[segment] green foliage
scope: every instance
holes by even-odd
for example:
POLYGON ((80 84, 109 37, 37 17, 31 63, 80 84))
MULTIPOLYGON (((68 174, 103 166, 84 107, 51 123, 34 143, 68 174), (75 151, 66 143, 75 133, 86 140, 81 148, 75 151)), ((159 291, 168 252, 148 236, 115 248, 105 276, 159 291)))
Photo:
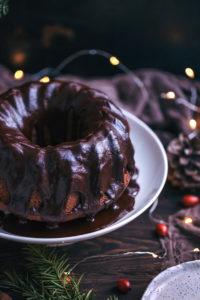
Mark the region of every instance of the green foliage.
POLYGON ((114 295, 112 297, 111 295, 108 299, 107 297, 107 300, 118 300, 118 297, 114 295))
POLYGON ((8 4, 9 0, 0 0, 0 18, 4 15, 6 15, 8 13, 9 9, 9 8, 8 4))
MULTIPOLYGON (((0 285, 2 287, 18 293, 28 300, 92 300, 94 297, 92 290, 85 292, 80 292, 80 285, 83 275, 78 278, 70 272, 70 266, 67 258, 65 254, 62 255, 58 254, 57 249, 39 245, 32 245, 30 244, 25 247, 23 251, 25 261, 21 264, 18 265, 16 270, 4 272, 4 277, 0 281, 0 285), (26 275, 19 275, 24 274, 26 275)), ((119 300, 115 295, 107 298, 107 300, 119 300)))
POLYGON ((24 264, 26 275, 22 276, 17 273, 17 271, 5 272, 5 277, 0 283, 2 287, 7 288, 20 294, 28 300, 62 300, 66 299, 75 300, 89 300, 93 299, 92 290, 86 293, 85 292, 81 293, 79 285, 82 279, 83 275, 78 279, 70 273, 70 268, 65 255, 58 256, 56 249, 48 248, 45 246, 31 245, 27 245, 24 250, 25 252, 25 264, 24 264), (68 282, 66 278, 68 278, 68 282))
MULTIPOLYGON (((65 254, 61 255, 57 252, 57 249, 44 246, 34 245, 29 244, 23 249, 24 259, 23 264, 19 263, 15 270, 4 272, 3 278, 0 278, 0 287, 8 289, 21 295, 28 300, 92 300, 94 297, 92 290, 85 292, 80 292, 80 285, 83 275, 78 278, 70 272, 70 266, 67 258, 65 254)), ((107 298, 107 300, 118 300, 118 297, 114 295, 107 298)), ((3 261, 0 261, 1 267, 3 264, 4 257, 1 257, 3 261)))

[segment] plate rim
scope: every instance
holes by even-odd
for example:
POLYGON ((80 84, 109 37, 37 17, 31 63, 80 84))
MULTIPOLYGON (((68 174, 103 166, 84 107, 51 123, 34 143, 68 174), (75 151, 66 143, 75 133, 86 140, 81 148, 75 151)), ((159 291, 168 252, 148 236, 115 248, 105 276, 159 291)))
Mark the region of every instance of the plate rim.
POLYGON ((166 272, 167 273, 170 271, 175 274, 181 270, 186 266, 186 267, 191 266, 198 264, 200 267, 200 260, 192 260, 194 261, 189 261, 181 263, 182 264, 175 265, 166 269, 161 272, 151 280, 151 281, 148 285, 143 294, 141 300, 149 300, 150 292, 151 292, 150 289, 153 291, 158 288, 158 287, 161 281, 161 284, 164 278, 166 272), (158 283, 156 282, 157 280, 158 282, 158 283), (155 284, 155 288, 154 286, 155 284))
POLYGON ((121 108, 123 114, 133 121, 140 125, 142 127, 151 135, 158 146, 163 158, 164 168, 164 172, 162 180, 160 185, 157 191, 148 203, 141 209, 136 213, 124 219, 120 223, 120 219, 115 223, 111 224, 111 225, 96 231, 80 235, 64 237, 54 238, 39 238, 23 236, 1 232, 0 233, 0 237, 5 239, 23 243, 39 244, 56 245, 65 245, 74 243, 90 239, 99 237, 103 235, 111 232, 120 228, 124 226, 135 219, 151 206, 158 197, 163 188, 167 178, 168 170, 168 165, 167 156, 163 146, 157 135, 153 131, 147 124, 131 113, 126 110, 121 108))

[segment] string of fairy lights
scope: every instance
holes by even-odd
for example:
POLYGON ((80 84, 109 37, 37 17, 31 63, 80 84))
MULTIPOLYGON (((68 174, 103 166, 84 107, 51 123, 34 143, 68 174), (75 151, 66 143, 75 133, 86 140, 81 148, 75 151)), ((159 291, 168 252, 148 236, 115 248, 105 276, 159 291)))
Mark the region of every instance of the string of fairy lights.
MULTIPOLYGON (((110 53, 99 49, 90 49, 88 50, 82 50, 75 53, 71 55, 66 58, 54 69, 48 74, 39 78, 40 82, 46 83, 50 82, 51 78, 57 77, 64 68, 73 61, 82 56, 89 55, 93 56, 96 55, 101 56, 107 59, 111 65, 119 68, 123 72, 131 77, 133 81, 142 92, 147 96, 148 92, 142 80, 137 76, 124 64, 116 57, 110 53)), ((200 107, 195 105, 197 98, 197 92, 195 88, 191 88, 191 96, 188 102, 186 98, 176 97, 175 91, 169 91, 165 93, 161 93, 161 98, 170 100, 174 100, 177 103, 182 105, 186 107, 192 111, 200 113, 200 107)), ((195 73, 193 69, 188 66, 185 70, 185 74, 188 78, 193 79, 195 78, 195 73)), ((21 80, 24 78, 24 74, 23 70, 17 70, 14 74, 14 80, 21 80)), ((196 130, 197 126, 197 122, 193 117, 188 122, 189 126, 192 130, 196 130)))
MULTIPOLYGON (((82 56, 87 55, 97 55, 105 57, 112 66, 117 67, 126 74, 130 76, 139 89, 148 97, 148 92, 143 81, 130 70, 126 65, 122 63, 119 59, 108 52, 102 50, 96 49, 91 49, 89 50, 82 50, 75 53, 69 56, 65 59, 54 69, 49 71, 46 75, 41 77, 40 72, 38 73, 39 78, 38 79, 40 82, 47 83, 59 75, 64 68, 70 63, 76 59, 82 56)), ((167 100, 172 100, 181 105, 187 107, 190 111, 200 113, 200 107, 197 106, 196 103, 198 95, 197 94, 196 88, 191 88, 191 95, 189 100, 181 97, 177 97, 175 92, 171 90, 164 93, 161 93, 160 98, 167 100)), ((143 255, 145 254, 150 255, 154 258, 163 259, 166 255, 166 249, 164 249, 164 253, 161 256, 153 252, 135 251, 125 252, 117 254, 111 255, 100 255, 90 256, 83 259, 76 264, 74 266, 71 270, 72 271, 80 264, 88 260, 99 258, 106 258, 123 256, 134 255, 143 255)), ((149 211, 149 216, 152 221, 157 224, 168 224, 164 221, 156 218, 153 215, 158 203, 158 199, 154 204, 149 211)), ((192 117, 188 120, 188 124, 193 133, 188 136, 192 138, 197 135, 197 120, 192 117)), ((195 78, 195 73, 193 69, 188 66, 185 70, 185 75, 192 80, 195 78)), ((14 80, 21 80, 24 78, 24 74, 23 70, 17 70, 14 74, 14 80)), ((193 225, 193 220, 191 217, 187 216, 182 220, 186 225, 191 226, 193 225)), ((200 253, 200 248, 194 248, 189 252, 200 253)))
MULTIPOLYGON (((89 55, 93 55, 91 56, 98 55, 104 57, 109 63, 115 67, 118 67, 121 71, 130 76, 137 87, 141 90, 145 97, 148 97, 148 92, 142 80, 137 76, 124 64, 116 57, 110 53, 99 49, 90 49, 88 50, 82 50, 75 53, 65 58, 55 69, 48 71, 49 74, 42 76, 40 75, 44 72, 39 72, 37 75, 39 81, 44 83, 48 83, 52 79, 56 78, 65 67, 73 61, 82 56, 89 55)), ((196 103, 198 95, 197 94, 196 88, 192 87, 191 90, 191 96, 189 100, 181 97, 177 97, 174 91, 169 91, 165 93, 161 93, 160 97, 163 99, 172 100, 179 104, 184 106, 188 108, 191 112, 195 112, 200 113, 200 107, 197 106, 196 103)), ((188 121, 188 125, 192 131, 188 136, 191 140, 198 135, 197 128, 197 120, 192 116, 188 121)), ((185 70, 185 74, 188 78, 193 79, 195 78, 195 73, 193 69, 188 66, 185 70)), ((14 80, 21 80, 24 78, 24 74, 23 70, 17 70, 14 74, 14 80)))
MULTIPOLYGON (((90 256, 86 257, 79 261, 71 268, 70 273, 74 271, 79 265, 89 260, 100 259, 105 258, 105 259, 109 258, 108 259, 116 257, 132 256, 139 255, 149 255, 153 258, 162 260, 167 255, 166 248, 163 254, 164 255, 159 255, 153 252, 143 251, 130 251, 116 254, 104 255, 98 255, 90 256)), ((200 251, 200 249, 199 248, 195 248, 189 251, 191 253, 199 253, 200 251)))
MULTIPOLYGON (((161 98, 167 99, 169 100, 173 100, 177 103, 182 105, 188 108, 190 111, 200 113, 200 107, 196 105, 197 97, 198 97, 196 88, 192 87, 191 90, 191 96, 189 100, 179 97, 177 97, 174 91, 168 91, 167 93, 163 93, 161 94, 161 98)), ((195 78, 195 74, 193 69, 188 67, 186 68, 185 69, 185 73, 188 78, 193 79, 195 78)), ((188 122, 190 129, 194 131, 195 130, 197 129, 197 123, 196 119, 192 118, 188 120, 188 122)), ((196 135, 190 135, 193 137, 196 135)))

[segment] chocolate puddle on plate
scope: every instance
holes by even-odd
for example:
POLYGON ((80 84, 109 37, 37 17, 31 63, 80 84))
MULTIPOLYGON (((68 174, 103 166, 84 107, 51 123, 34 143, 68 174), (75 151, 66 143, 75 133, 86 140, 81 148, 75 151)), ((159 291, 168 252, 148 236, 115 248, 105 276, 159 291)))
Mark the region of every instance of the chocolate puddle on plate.
POLYGON ((135 187, 135 181, 129 183, 129 185, 125 192, 117 201, 114 206, 100 212, 95 216, 93 221, 89 220, 85 218, 75 220, 64 223, 59 224, 58 228, 51 229, 47 228, 45 224, 41 222, 33 221, 27 221, 23 225, 16 216, 9 214, 3 218, 0 228, 6 233, 15 234, 21 236, 33 237, 38 238, 58 238, 72 236, 80 235, 97 231, 110 225, 114 223, 123 217, 129 212, 133 210, 135 202, 135 195, 138 193, 139 187, 135 187))

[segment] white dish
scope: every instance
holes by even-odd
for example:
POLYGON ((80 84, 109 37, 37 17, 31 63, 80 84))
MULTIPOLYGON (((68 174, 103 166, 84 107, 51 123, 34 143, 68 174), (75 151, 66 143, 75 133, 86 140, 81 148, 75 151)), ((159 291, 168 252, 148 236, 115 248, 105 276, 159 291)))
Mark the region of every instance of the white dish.
POLYGON ((138 181, 140 188, 140 190, 136 198, 136 202, 133 210, 116 222, 105 228, 89 233, 75 236, 59 238, 40 238, 26 237, 4 232, 0 228, 0 238, 3 238, 15 241, 28 243, 45 244, 58 245, 69 244, 93 238, 95 238, 113 231, 125 225, 143 213, 148 207, 152 205, 159 195, 164 185, 166 180, 168 167, 166 153, 159 139, 154 133, 146 124, 130 113, 124 110, 123 111, 130 125, 130 137, 135 149, 135 158, 139 173, 138 181))
POLYGON ((197 261, 192 261, 180 264, 173 267, 167 269, 154 278, 147 288, 141 300, 200 300, 200 288, 199 284, 200 278, 200 260, 195 260, 197 261))

